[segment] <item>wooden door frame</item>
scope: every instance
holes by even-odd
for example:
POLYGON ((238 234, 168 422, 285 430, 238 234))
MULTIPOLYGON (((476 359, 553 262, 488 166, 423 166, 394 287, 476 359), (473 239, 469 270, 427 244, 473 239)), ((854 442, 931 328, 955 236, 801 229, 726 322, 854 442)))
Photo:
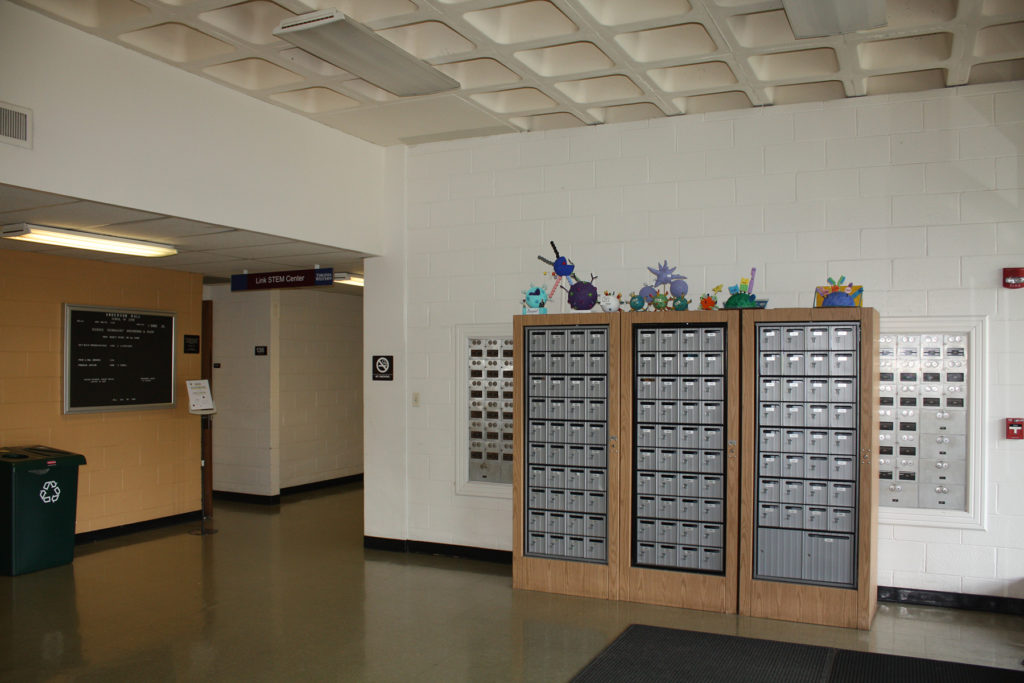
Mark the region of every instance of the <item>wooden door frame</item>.
MULTIPOLYGON (((212 443, 212 416, 203 415, 201 419, 201 456, 203 460, 202 473, 202 515, 207 519, 213 517, 213 466, 212 443)), ((213 384, 212 369, 213 315, 213 300, 203 300, 201 314, 201 378, 209 381, 212 393, 213 384)))

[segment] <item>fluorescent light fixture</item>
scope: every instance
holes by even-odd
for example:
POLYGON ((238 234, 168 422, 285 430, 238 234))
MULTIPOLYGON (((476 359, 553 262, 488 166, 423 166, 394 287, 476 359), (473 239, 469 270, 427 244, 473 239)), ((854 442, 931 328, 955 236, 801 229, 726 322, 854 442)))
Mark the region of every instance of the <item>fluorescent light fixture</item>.
POLYGON ((845 34, 887 25, 886 0, 783 0, 783 5, 794 35, 797 39, 845 34))
POLYGON ((172 246, 138 240, 91 233, 65 228, 59 228, 23 223, 17 223, 0 227, 0 237, 50 245, 146 257, 161 257, 176 254, 177 250, 172 246))
POLYGON ((365 286, 363 277, 361 276, 343 272, 339 273, 335 273, 333 280, 335 284, 347 284, 361 287, 365 286))
POLYGON ((323 60, 349 72, 399 97, 430 94, 458 88, 459 83, 427 63, 406 52, 368 28, 354 21, 335 8, 305 14, 282 21, 272 34, 323 60))

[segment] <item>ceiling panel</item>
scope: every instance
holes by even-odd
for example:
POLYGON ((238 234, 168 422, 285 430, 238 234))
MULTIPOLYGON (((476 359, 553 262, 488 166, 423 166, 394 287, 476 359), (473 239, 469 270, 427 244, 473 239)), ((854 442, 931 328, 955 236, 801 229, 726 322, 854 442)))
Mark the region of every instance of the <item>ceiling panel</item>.
POLYGON ((75 202, 73 198, 30 190, 8 185, 0 185, 0 205, 4 212, 11 212, 51 205, 75 202))
MULTIPOLYGON (((362 261, 369 254, 176 217, 166 216, 0 184, 0 207, 18 209, 0 212, 0 225, 25 222, 75 229, 91 233, 151 241, 175 246, 180 253, 162 258, 145 258, 37 244, 10 239, 0 239, 0 249, 26 251, 115 263, 189 271, 203 274, 207 282, 216 282, 246 270, 253 272, 308 269, 316 266, 331 267, 340 272, 363 273, 362 261)), ((330 289, 354 289, 349 286, 339 285, 330 289)))
POLYGON ((52 226, 84 229, 116 223, 158 218, 157 214, 105 204, 89 202, 72 201, 55 205, 45 205, 13 211, 0 211, 0 225, 21 222, 36 223, 52 226))

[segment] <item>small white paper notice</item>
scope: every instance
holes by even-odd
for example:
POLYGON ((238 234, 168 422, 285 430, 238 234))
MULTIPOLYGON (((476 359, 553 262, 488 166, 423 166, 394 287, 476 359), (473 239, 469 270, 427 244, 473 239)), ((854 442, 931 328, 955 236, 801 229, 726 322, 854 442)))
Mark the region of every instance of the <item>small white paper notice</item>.
POLYGON ((215 407, 210 386, 208 380, 204 379, 198 380, 186 380, 186 384, 189 398, 190 412, 194 412, 207 413, 215 411, 215 407))

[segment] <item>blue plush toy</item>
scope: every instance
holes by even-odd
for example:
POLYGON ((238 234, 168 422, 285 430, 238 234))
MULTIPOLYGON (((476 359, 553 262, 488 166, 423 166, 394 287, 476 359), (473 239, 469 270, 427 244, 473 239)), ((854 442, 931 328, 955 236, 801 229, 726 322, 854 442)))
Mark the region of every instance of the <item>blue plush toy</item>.
POLYGON ((547 312, 545 305, 548 300, 548 295, 544 289, 531 284, 530 288, 523 290, 524 296, 522 314, 546 314, 547 312))

